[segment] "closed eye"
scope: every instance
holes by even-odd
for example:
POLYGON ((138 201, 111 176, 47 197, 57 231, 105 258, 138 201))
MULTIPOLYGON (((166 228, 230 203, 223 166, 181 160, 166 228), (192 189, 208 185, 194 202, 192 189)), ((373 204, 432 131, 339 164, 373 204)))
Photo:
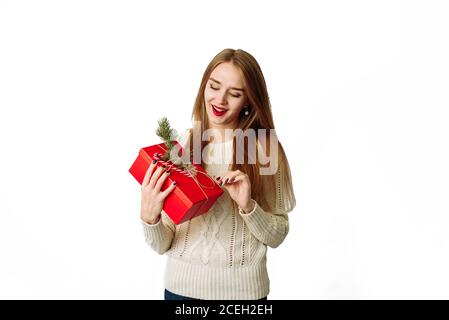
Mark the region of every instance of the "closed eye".
MULTIPOLYGON (((219 88, 216 88, 211 85, 213 84, 210 84, 210 88, 214 90, 219 90, 219 88)), ((242 95, 237 95, 231 94, 232 96, 237 98, 241 96, 242 95)))

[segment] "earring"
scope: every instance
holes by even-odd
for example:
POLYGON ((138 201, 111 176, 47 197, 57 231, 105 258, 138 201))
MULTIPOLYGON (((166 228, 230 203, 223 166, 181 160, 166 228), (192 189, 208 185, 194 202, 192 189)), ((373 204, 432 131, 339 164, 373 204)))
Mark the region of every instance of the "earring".
POLYGON ((244 115, 247 116, 249 115, 249 111, 247 106, 243 108, 245 109, 244 115))

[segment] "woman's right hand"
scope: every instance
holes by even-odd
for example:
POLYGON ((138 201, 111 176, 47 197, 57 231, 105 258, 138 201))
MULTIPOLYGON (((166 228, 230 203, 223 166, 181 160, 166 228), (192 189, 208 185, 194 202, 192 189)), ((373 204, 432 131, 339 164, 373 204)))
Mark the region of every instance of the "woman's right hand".
POLYGON ((149 224, 153 224, 157 223, 160 217, 165 199, 176 187, 176 182, 171 183, 164 191, 161 191, 161 187, 170 174, 170 170, 165 170, 165 166, 157 167, 155 159, 150 165, 146 173, 142 183, 141 213, 140 216, 143 221, 149 224))

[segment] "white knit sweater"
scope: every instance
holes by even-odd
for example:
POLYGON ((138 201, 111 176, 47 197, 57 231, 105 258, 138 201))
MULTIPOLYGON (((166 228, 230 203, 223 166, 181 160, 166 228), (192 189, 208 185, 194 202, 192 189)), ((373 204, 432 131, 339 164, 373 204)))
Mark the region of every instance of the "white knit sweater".
MULTIPOLYGON (((157 252, 168 256, 165 274, 165 286, 167 290, 180 295, 202 299, 222 299, 226 300, 237 299, 261 299, 269 294, 269 280, 266 264, 267 245, 274 248, 281 244, 289 231, 288 212, 283 209, 279 169, 276 178, 277 187, 272 194, 267 196, 275 208, 274 212, 266 212, 256 203, 253 211, 246 214, 239 208, 233 209, 232 200, 226 190, 207 213, 176 226, 164 212, 158 222, 154 225, 148 224, 141 220, 144 231, 145 241, 157 252)), ((232 157, 232 140, 223 143, 209 144, 208 162, 215 162, 204 166, 209 175, 221 176, 231 167, 227 163, 228 157, 232 157)))

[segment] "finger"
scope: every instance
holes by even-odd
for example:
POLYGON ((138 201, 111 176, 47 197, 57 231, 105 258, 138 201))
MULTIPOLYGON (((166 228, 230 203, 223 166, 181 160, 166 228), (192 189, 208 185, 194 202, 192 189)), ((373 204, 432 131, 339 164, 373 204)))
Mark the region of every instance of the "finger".
POLYGON ((218 176, 215 178, 215 181, 220 187, 222 182, 221 179, 221 178, 222 177, 218 176))
POLYGON ((224 175, 218 178, 217 182, 219 186, 222 186, 223 185, 225 180, 227 180, 227 176, 225 173, 224 175))
POLYGON ((223 175, 221 176, 216 176, 215 178, 215 182, 220 185, 220 184, 222 181, 223 175))
POLYGON ((230 175, 234 173, 236 171, 226 171, 219 179, 220 182, 223 183, 228 179, 230 175))
POLYGON ((231 181, 228 183, 236 183, 234 182, 242 181, 246 179, 246 176, 244 175, 240 175, 236 177, 231 181))
POLYGON ((156 165, 157 160, 153 160, 150 164, 146 172, 142 183, 142 187, 146 186, 148 183, 150 179, 152 172, 153 172, 156 165))
POLYGON ((175 181, 171 183, 167 189, 162 192, 161 193, 162 199, 165 199, 176 187, 176 183, 175 181))
POLYGON ((155 185, 157 180, 161 174, 165 169, 165 165, 162 166, 157 168, 154 173, 153 173, 149 183, 148 186, 150 189, 154 188, 155 185))
POLYGON ((163 173, 162 173, 160 177, 157 181, 154 188, 155 191, 160 191, 162 187, 163 184, 170 174, 170 170, 167 170, 163 173))
POLYGON ((237 171, 234 171, 228 174, 224 180, 223 181, 224 184, 232 182, 235 178, 236 177, 240 175, 242 175, 242 174, 239 170, 235 170, 237 171))

